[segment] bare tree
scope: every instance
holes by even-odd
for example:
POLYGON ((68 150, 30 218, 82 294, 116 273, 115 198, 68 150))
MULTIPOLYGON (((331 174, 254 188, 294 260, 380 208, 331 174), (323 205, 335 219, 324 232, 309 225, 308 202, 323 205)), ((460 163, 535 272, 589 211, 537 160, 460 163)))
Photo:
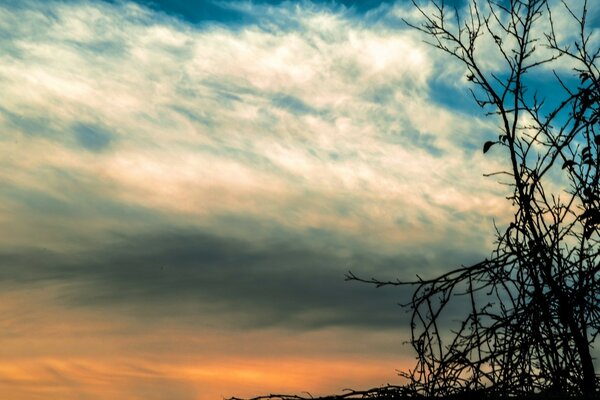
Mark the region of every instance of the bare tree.
POLYGON ((597 376, 594 367, 592 349, 600 327, 600 187, 600 136, 598 132, 600 84, 598 35, 588 31, 588 4, 582 1, 577 12, 565 2, 552 6, 548 0, 470 0, 466 9, 447 8, 443 2, 432 1, 422 6, 413 1, 422 18, 420 23, 410 25, 427 36, 430 44, 462 63, 476 103, 498 122, 498 140, 484 142, 483 152, 493 151, 504 158, 506 169, 489 174, 508 186, 507 199, 514 208, 514 218, 505 229, 496 228, 497 244, 491 257, 477 264, 458 268, 432 279, 387 282, 374 279, 363 279, 351 273, 346 278, 379 285, 415 285, 412 301, 407 305, 412 311, 412 344, 418 356, 417 366, 404 374, 414 392, 431 396, 441 396, 470 391, 480 391, 504 395, 519 395, 550 391, 574 395, 594 396, 597 392, 597 376), (555 82, 554 98, 544 98, 532 82, 537 73, 553 73, 555 82), (569 16, 572 28, 569 42, 557 31, 553 18, 559 11, 569 16), (466 311, 459 323, 449 332, 443 320, 449 314, 454 317, 458 308, 460 304, 466 311))
MULTIPOLYGON (((400 373, 409 380, 406 386, 389 386, 363 391, 353 391, 323 399, 380 398, 404 398, 422 395, 435 397, 474 392, 488 398, 529 395, 544 392, 590 397, 597 396, 598 382, 592 352, 600 327, 600 107, 599 34, 588 30, 588 1, 572 0, 578 11, 564 1, 554 5, 548 0, 469 0, 465 9, 449 8, 440 0, 433 0, 421 5, 412 0, 421 17, 421 23, 407 23, 427 36, 431 45, 457 60, 464 68, 474 99, 487 115, 498 123, 498 140, 484 142, 483 150, 503 157, 505 169, 487 174, 508 187, 506 197, 514 209, 514 219, 503 229, 496 227, 496 246, 490 258, 473 265, 460 267, 431 279, 382 281, 375 278, 365 279, 348 272, 347 279, 381 285, 413 286, 412 300, 406 305, 412 313, 410 342, 418 355, 415 369, 400 373), (536 74, 554 74, 554 96, 545 98, 534 85, 536 74), (569 16, 572 28, 566 36, 555 27, 557 12, 569 16), (449 329, 449 319, 461 318, 449 329), (457 310, 465 310, 464 315, 457 317, 457 310)), ((269 395, 256 398, 295 400, 313 398, 287 395, 269 395)))

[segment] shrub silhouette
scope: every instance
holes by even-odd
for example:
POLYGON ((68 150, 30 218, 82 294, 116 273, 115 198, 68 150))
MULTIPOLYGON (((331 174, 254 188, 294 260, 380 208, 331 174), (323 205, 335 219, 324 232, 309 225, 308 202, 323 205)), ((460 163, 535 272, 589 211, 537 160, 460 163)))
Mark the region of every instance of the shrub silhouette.
MULTIPOLYGON (((482 152, 502 158, 506 167, 489 175, 508 187, 507 199, 514 209, 514 218, 505 229, 496 228, 497 242, 491 257, 473 265, 460 267, 431 279, 385 281, 363 278, 349 272, 346 279, 378 285, 409 285, 414 287, 412 301, 406 305, 412 312, 411 343, 417 354, 417 366, 401 374, 409 380, 406 386, 390 386, 363 391, 353 391, 329 398, 400 398, 424 396, 473 398, 524 397, 552 393, 559 396, 595 397, 597 393, 597 377, 593 362, 592 349, 600 329, 600 144, 599 123, 600 81, 598 36, 588 30, 588 2, 575 3, 581 8, 577 12, 566 3, 552 5, 546 0, 470 0, 464 9, 448 8, 441 0, 419 5, 413 0, 413 6, 420 12, 421 22, 406 22, 427 37, 430 44, 462 63, 475 101, 489 117, 498 121, 498 139, 483 143, 482 152), (554 73, 555 87, 553 98, 545 99, 537 93, 532 74, 554 73), (455 329, 445 330, 441 319, 451 312, 462 305, 465 312, 455 329), (557 12, 570 18, 570 43, 554 28, 557 12)), ((262 396, 297 400, 302 397, 279 395, 262 396)))
MULTIPOLYGON (((587 31, 587 2, 579 15, 565 3, 560 5, 572 20, 573 31, 579 35, 572 43, 564 43, 554 28, 553 10, 547 0, 476 1, 472 0, 464 13, 446 8, 443 3, 433 2, 429 11, 413 2, 423 18, 422 24, 410 26, 429 36, 432 45, 460 61, 465 68, 476 103, 500 123, 498 140, 483 143, 483 153, 493 152, 504 158, 506 169, 492 174, 510 189, 507 198, 515 209, 514 219, 505 230, 497 230, 497 247, 490 258, 471 266, 458 268, 433 279, 410 282, 382 282, 375 279, 365 280, 378 285, 416 285, 412 301, 412 344, 418 355, 417 368, 403 374, 415 392, 435 397, 480 390, 505 395, 522 395, 552 391, 566 394, 591 396, 596 393, 596 377, 591 350, 599 330, 600 263, 598 228, 600 224, 600 170, 598 125, 600 90, 597 37, 587 31), (563 93, 549 105, 530 86, 528 77, 543 68, 551 68, 558 60, 569 62, 573 70, 554 70, 556 85, 563 93), (461 300, 468 311, 455 332, 442 332, 439 322, 449 304, 461 300), (501 67, 498 73, 482 68, 482 56, 497 60, 501 67), (569 85, 566 74, 575 74, 578 83, 569 85), (486 37, 491 45, 483 51, 479 49, 486 37)), ((366 281, 349 273, 349 279, 366 281)))

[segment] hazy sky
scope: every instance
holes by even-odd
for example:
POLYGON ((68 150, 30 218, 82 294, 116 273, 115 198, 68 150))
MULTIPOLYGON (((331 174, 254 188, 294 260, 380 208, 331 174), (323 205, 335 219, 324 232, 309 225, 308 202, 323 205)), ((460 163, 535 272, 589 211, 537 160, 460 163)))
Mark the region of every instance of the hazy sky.
MULTIPOLYGON (((0 397, 14 399, 157 399, 188 400, 305 391, 320 394, 400 382, 395 370, 412 366, 413 357, 407 341, 407 315, 396 304, 407 298, 406 290, 376 288, 343 280, 345 271, 383 278, 425 276, 486 257, 493 245, 493 219, 502 224, 511 213, 501 185, 481 175, 499 169, 500 157, 481 154, 482 142, 497 139, 495 120, 484 118, 468 95, 464 68, 422 43, 423 38, 400 21, 418 17, 407 2, 349 1, 335 2, 164 0, 131 2, 2 0, 0 4, 0 350, 0 397)), ((535 78, 551 93, 550 69, 535 78)), ((492 57, 484 62, 492 70, 496 62, 492 57)), ((568 20, 557 15, 558 29, 568 20)))

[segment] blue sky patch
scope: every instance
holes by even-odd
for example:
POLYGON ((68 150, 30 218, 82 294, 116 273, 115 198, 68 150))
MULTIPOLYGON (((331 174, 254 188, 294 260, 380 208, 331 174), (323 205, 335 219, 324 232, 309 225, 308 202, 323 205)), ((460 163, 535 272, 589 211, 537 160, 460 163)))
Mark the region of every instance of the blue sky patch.
POLYGON ((481 111, 472 95, 471 94, 468 87, 460 87, 455 84, 439 79, 435 79, 429 82, 429 91, 431 100, 449 109, 459 112, 472 115, 480 115, 481 111))
POLYGON ((226 4, 214 1, 206 0, 136 0, 136 3, 140 4, 156 11, 164 12, 164 13, 181 19, 193 24, 210 23, 220 23, 228 25, 237 25, 252 22, 251 17, 244 13, 226 6, 226 4))
MULTIPOLYGON (((395 3, 390 0, 319 0, 295 2, 287 0, 258 0, 247 2, 237 0, 231 1, 207 0, 134 0, 139 4, 149 8, 183 20, 193 24, 217 23, 230 26, 239 26, 258 22, 253 15, 247 13, 240 9, 239 4, 248 4, 260 6, 275 6, 292 7, 298 4, 312 4, 333 11, 339 11, 344 10, 362 16, 372 11, 395 3)), ((116 0, 106 0, 114 3, 116 0)))

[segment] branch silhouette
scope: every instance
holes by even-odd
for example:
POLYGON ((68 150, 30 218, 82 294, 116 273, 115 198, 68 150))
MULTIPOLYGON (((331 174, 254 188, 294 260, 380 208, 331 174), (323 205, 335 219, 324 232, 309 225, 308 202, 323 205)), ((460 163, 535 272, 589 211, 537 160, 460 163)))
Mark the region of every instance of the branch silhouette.
MULTIPOLYGON (((522 397, 552 393, 559 396, 597 397, 598 378, 591 353, 600 329, 600 80, 598 35, 593 35, 588 26, 588 2, 582 1, 579 13, 565 2, 556 6, 545 0, 469 0, 465 9, 448 8, 443 1, 429 1, 427 8, 411 0, 420 15, 420 22, 407 24, 427 37, 429 44, 462 64, 474 100, 487 116, 498 123, 498 140, 486 141, 481 149, 486 156, 493 154, 504 161, 505 169, 488 174, 507 187, 506 199, 514 209, 514 216, 506 228, 495 227, 496 238, 495 249, 487 260, 468 266, 461 266, 433 278, 389 281, 367 278, 348 272, 346 280, 381 286, 409 286, 413 288, 412 299, 404 306, 411 311, 411 344, 418 357, 414 369, 399 373, 409 382, 403 387, 391 386, 322 399, 374 397, 378 398, 477 396, 488 398, 522 397), (540 95, 531 76, 536 73, 554 74, 554 92, 549 99, 540 95), (569 43, 556 30, 554 16, 559 10, 570 17, 569 43), (449 319, 460 318, 456 324, 449 324, 449 319)), ((300 399, 305 397, 271 395, 255 398, 300 399)))
POLYGON ((519 396, 548 392, 591 397, 597 395, 597 379, 591 350, 599 331, 600 258, 599 159, 600 137, 598 133, 600 90, 597 63, 600 51, 586 25, 588 9, 585 1, 579 17, 566 3, 562 5, 572 19, 577 38, 570 44, 561 43, 555 30, 550 4, 546 0, 470 2, 465 11, 448 10, 441 1, 428 2, 434 7, 426 9, 413 2, 424 22, 409 25, 428 36, 430 44, 463 63, 475 102, 500 125, 498 140, 484 142, 483 154, 494 152, 504 158, 507 168, 488 175, 501 177, 510 190, 507 196, 515 211, 513 220, 505 230, 496 229, 496 249, 488 260, 466 267, 460 267, 432 279, 407 282, 363 279, 349 272, 347 279, 377 285, 415 285, 412 301, 404 306, 411 309, 412 344, 419 360, 413 370, 401 373, 415 392, 428 396, 444 396, 483 390, 491 394, 519 396), (570 62, 574 69, 568 73, 577 77, 578 85, 568 85, 564 70, 553 71, 558 86, 563 96, 551 107, 535 92, 531 95, 528 76, 542 67, 549 68, 558 58, 570 62), (500 66, 491 71, 484 70, 480 49, 484 37, 494 38, 485 55, 496 59, 500 66), (441 330, 443 318, 459 307, 466 313, 452 331, 441 330))

